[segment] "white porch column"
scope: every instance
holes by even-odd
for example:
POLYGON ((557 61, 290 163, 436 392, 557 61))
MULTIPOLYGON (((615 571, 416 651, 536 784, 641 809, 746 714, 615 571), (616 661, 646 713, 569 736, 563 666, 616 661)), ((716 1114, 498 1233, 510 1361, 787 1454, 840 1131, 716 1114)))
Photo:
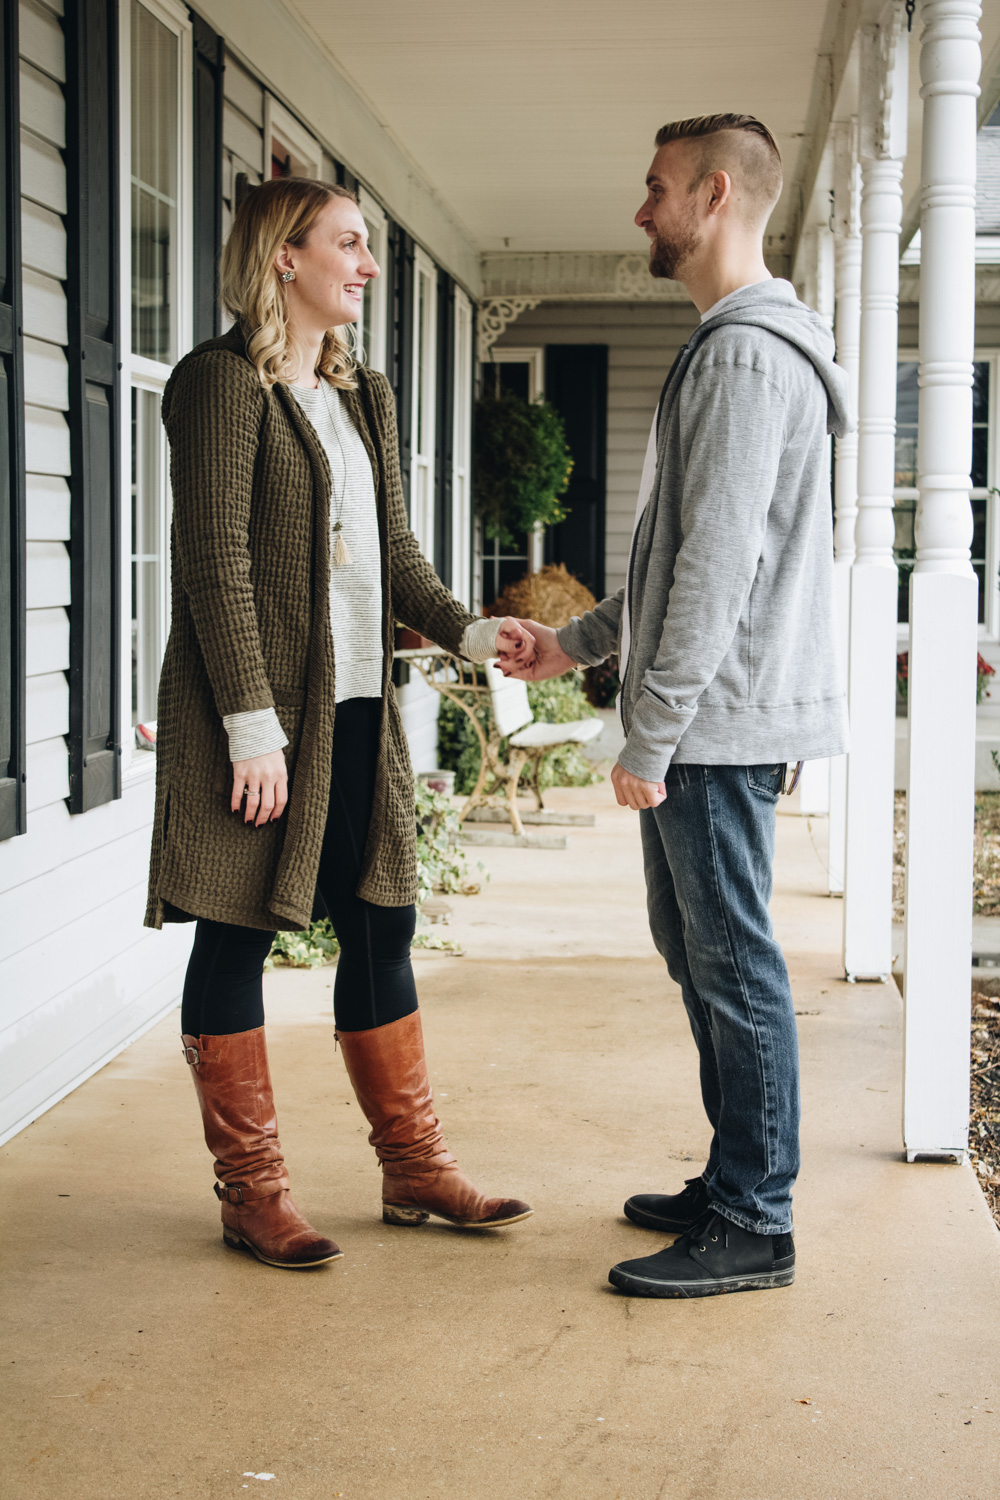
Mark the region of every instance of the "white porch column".
POLYGON ((856 556, 851 575, 848 687, 851 738, 848 771, 843 960, 847 979, 887 979, 891 970, 897 572, 893 556, 894 529, 893 510, 899 262, 903 160, 906 148, 908 38, 903 0, 893 0, 862 34, 861 197, 862 263, 858 457, 858 513, 855 531, 856 556))
MULTIPOLYGON (((809 227, 804 233, 802 250, 803 274, 802 298, 833 329, 835 307, 835 272, 834 235, 828 222, 824 220, 809 227)), ((830 812, 830 770, 832 762, 828 759, 806 761, 803 767, 798 789, 799 814, 803 816, 824 816, 830 812)))
POLYGON ((972 532, 970 485, 975 293, 976 104, 980 66, 979 0, 924 0, 920 66, 924 104, 921 182, 921 255, 917 550, 910 591, 908 844, 906 881, 904 1139, 908 1161, 920 1154, 964 1156, 968 1145, 972 855, 975 745, 975 665, 977 645, 977 582, 968 559, 972 532))
MULTIPOLYGON (((861 167, 858 158, 858 122, 855 118, 835 126, 834 150, 835 334, 837 362, 844 368, 849 378, 851 411, 857 413, 860 351, 862 246, 860 230, 861 167)), ((858 434, 856 430, 835 441, 834 472, 834 591, 842 670, 846 681, 848 660, 850 573, 855 557, 855 530, 858 492, 857 481, 858 434)), ((847 756, 839 756, 830 761, 828 890, 832 896, 844 894, 847 791, 847 756)))

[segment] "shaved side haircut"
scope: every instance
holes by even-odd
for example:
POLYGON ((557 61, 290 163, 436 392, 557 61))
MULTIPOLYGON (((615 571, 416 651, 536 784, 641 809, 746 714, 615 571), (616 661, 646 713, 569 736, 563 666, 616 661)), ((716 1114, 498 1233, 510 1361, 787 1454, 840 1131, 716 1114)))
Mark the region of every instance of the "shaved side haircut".
POLYGON ((783 182, 781 156, 772 134, 762 122, 747 114, 722 113, 667 123, 657 132, 655 143, 658 148, 675 141, 691 141, 694 145, 695 174, 688 188, 691 193, 712 173, 719 170, 726 171, 732 179, 738 204, 749 227, 762 227, 780 198, 783 182))

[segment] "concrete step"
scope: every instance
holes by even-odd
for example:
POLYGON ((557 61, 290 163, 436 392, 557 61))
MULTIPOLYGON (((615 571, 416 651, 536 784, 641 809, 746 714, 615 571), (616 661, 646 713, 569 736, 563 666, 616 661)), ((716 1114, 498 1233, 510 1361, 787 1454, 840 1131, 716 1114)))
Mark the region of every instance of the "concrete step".
MULTIPOLYGON (((590 814, 575 814, 546 810, 537 810, 526 812, 518 809, 522 824, 541 825, 587 827, 595 827, 595 816, 590 814)), ((464 827, 471 823, 496 823, 509 825, 510 821, 508 815, 500 808, 479 808, 473 810, 463 821, 464 827)))
POLYGON ((567 849, 568 841, 566 836, 542 834, 517 836, 510 832, 487 830, 472 830, 463 825, 462 843, 469 846, 482 847, 505 847, 562 850, 567 849))

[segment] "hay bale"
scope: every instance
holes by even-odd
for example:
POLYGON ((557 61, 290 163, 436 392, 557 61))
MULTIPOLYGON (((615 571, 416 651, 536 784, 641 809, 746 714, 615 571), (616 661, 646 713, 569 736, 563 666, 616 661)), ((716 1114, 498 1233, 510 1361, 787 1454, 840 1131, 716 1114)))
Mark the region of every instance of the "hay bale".
POLYGON ((507 587, 489 609, 489 614, 495 618, 508 615, 537 621, 552 628, 560 628, 569 623, 570 619, 594 608, 596 601, 591 592, 562 565, 551 564, 534 573, 530 573, 507 587))

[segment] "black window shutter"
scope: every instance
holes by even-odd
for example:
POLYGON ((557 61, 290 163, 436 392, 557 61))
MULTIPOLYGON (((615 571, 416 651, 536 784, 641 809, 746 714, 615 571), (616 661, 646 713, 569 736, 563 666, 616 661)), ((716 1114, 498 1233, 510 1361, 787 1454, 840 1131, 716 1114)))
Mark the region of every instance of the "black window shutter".
POLYGON ((410 471, 412 451, 413 337, 414 276, 415 247, 413 239, 396 222, 390 221, 388 228, 391 273, 390 294, 389 373, 396 400, 403 494, 408 508, 410 497, 410 471))
POLYGON ((218 335, 221 329, 221 313, 218 291, 218 269, 222 238, 222 140, 224 51, 222 39, 198 16, 191 12, 193 32, 194 74, 193 104, 193 341, 195 345, 218 335))
POLYGON ((68 345, 71 458, 70 812, 81 813, 121 796, 119 683, 120 679, 119 601, 120 597, 119 482, 120 344, 118 308, 118 213, 117 0, 78 0, 66 8, 68 147, 67 151, 68 345))
POLYGON ((19 157, 20 144, 18 6, 15 0, 3 0, 0 34, 0 72, 3 94, 0 103, 0 840, 26 832, 25 715, 25 507, 19 157))
POLYGON ((454 447, 455 357, 455 289, 452 277, 439 268, 437 292, 437 342, 435 452, 435 495, 434 564, 439 577, 451 587, 453 561, 453 469, 454 447))
POLYGON ((551 344, 546 347, 545 393, 547 399, 563 417, 567 443, 573 458, 573 470, 564 500, 568 514, 566 520, 545 530, 545 562, 561 563, 599 599, 604 596, 607 460, 608 345, 559 345, 551 344))

